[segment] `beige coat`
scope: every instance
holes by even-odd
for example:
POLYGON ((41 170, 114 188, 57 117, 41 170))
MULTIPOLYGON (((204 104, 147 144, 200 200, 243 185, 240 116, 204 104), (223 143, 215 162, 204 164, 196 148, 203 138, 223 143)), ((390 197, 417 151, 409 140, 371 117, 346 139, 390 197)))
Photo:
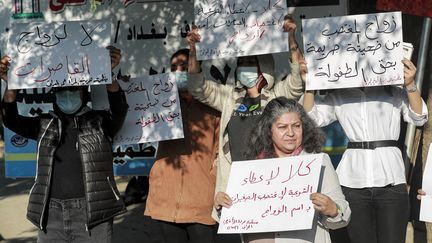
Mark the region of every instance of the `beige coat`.
MULTIPOLYGON (((222 112, 221 116, 219 142, 219 149, 217 165, 217 170, 216 187, 215 192, 223 191, 225 192, 232 162, 231 158, 227 128, 228 123, 234 110, 238 108, 246 94, 246 89, 227 84, 225 85, 219 84, 210 80, 206 80, 202 73, 190 74, 188 84, 189 93, 193 95, 194 98, 211 107, 222 112)), ((284 80, 275 83, 274 78, 274 63, 271 55, 262 55, 258 57, 260 65, 260 69, 269 84, 261 91, 261 106, 264 107, 272 99, 276 97, 283 96, 290 98, 299 99, 304 92, 304 86, 300 76, 299 65, 290 63, 291 69, 291 74, 284 80)), ((218 219, 216 211, 213 209, 213 218, 218 219)))

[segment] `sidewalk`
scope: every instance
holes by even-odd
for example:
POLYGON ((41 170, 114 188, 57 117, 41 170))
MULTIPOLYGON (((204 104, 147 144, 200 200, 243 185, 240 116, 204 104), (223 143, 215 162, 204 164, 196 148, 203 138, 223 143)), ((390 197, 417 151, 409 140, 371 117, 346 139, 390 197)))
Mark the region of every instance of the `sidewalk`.
MULTIPOLYGON (((3 148, 1 146, 0 155, 0 238, 0 242, 20 243, 29 242, 36 242, 36 238, 38 229, 31 224, 26 218, 26 211, 28 200, 28 194, 33 184, 34 178, 16 179, 5 178, 4 173, 3 148)), ((142 222, 143 218, 144 203, 127 206, 128 212, 115 218, 114 224, 113 243, 121 243, 126 242, 131 243, 148 241, 143 233, 143 226, 142 222)), ((120 192, 124 192, 129 178, 127 177, 117 177, 116 179, 120 192)))

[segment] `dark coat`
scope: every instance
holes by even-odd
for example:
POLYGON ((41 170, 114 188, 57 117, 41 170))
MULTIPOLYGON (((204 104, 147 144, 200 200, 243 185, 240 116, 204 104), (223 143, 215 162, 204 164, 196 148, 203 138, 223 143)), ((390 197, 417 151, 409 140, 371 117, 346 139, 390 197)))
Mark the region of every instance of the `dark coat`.
MULTIPOLYGON (((122 125, 128 109, 123 91, 115 93, 109 93, 111 112, 103 111, 95 111, 86 107, 73 118, 77 125, 78 131, 78 145, 82 163, 85 194, 87 205, 87 227, 91 228, 110 219, 126 210, 123 202, 119 197, 119 193, 113 177, 112 163, 113 159, 112 152, 112 138, 122 125)), ((61 135, 61 119, 53 113, 34 118, 21 116, 18 113, 16 103, 3 103, 2 110, 4 125, 21 136, 37 140, 38 144, 37 153, 37 173, 34 184, 30 192, 27 218, 40 229, 44 228, 49 193, 51 182, 55 151, 59 143, 61 135)))

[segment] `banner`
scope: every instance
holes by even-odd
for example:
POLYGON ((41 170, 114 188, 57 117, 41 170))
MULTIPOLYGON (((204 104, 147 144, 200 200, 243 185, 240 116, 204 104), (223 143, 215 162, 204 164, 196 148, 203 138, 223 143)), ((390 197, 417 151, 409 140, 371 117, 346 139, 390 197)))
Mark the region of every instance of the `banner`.
MULTIPOLYGON (((5 177, 10 178, 20 178, 33 177, 36 175, 37 141, 23 137, 6 128, 5 127, 4 132, 5 172, 5 177)), ((131 175, 148 175, 154 162, 157 149, 157 144, 151 143, 146 143, 144 144, 137 144, 125 146, 113 146, 113 167, 114 175, 118 176, 131 175)))
POLYGON ((308 67, 306 90, 334 89, 341 88, 403 84, 404 80, 403 60, 402 33, 402 21, 400 11, 399 12, 385 13, 314 19, 307 19, 302 21, 305 56, 308 67))
POLYGON ((175 75, 172 73, 166 73, 164 74, 152 75, 139 78, 134 78, 127 82, 123 82, 119 79, 119 84, 126 94, 127 103, 129 104, 129 109, 124 123, 121 129, 114 138, 114 145, 143 143, 182 138, 184 137, 179 97, 175 80, 175 75))
POLYGON ((233 161, 226 193, 232 198, 233 202, 231 208, 223 208, 218 233, 247 233, 270 232, 311 229, 313 222, 315 211, 312 203, 310 199, 310 194, 316 192, 318 185, 323 159, 323 154, 308 155, 271 159, 234 162, 233 161))

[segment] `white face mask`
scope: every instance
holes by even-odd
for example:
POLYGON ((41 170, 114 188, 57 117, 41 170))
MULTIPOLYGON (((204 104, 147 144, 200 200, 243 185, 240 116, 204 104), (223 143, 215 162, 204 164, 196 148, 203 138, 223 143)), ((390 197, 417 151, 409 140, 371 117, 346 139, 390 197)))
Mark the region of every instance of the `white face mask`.
POLYGON ((185 71, 176 71, 175 74, 176 78, 176 82, 178 90, 181 91, 187 91, 187 89, 188 73, 185 71))
POLYGON ((238 67, 237 70, 237 80, 241 82, 240 83, 248 88, 251 88, 255 86, 258 80, 258 71, 257 67, 238 67))
POLYGON ((78 111, 82 105, 81 93, 80 90, 76 90, 72 91, 68 90, 63 90, 65 91, 58 91, 55 93, 56 97, 56 103, 59 108, 63 113, 68 114, 72 114, 78 111))

